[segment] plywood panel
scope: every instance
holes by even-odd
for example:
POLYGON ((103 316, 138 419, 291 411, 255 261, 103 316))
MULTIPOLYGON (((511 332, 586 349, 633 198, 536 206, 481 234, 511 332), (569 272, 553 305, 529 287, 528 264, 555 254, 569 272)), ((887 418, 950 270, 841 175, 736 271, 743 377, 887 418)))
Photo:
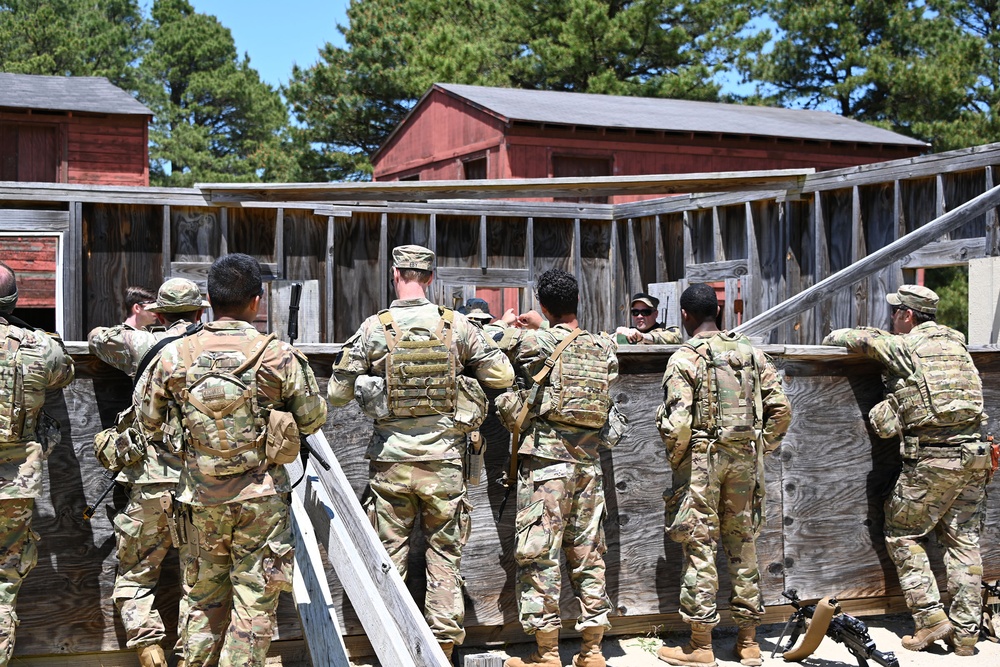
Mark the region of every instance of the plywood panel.
POLYGON ((275 263, 276 212, 272 209, 233 208, 227 210, 228 222, 228 252, 237 253, 243 253, 256 257, 260 263, 275 263))
POLYGON ((580 291, 580 309, 578 313, 581 326, 595 332, 604 331, 613 331, 616 326, 615 313, 608 310, 607 292, 611 276, 611 268, 609 260, 610 244, 610 226, 603 222, 581 221, 581 251, 582 275, 578 276, 580 291))
POLYGON ((437 230, 437 256, 438 266, 473 268, 480 266, 481 241, 480 236, 480 220, 478 216, 451 216, 439 215, 436 220, 437 230))
POLYGON ((355 332, 365 318, 380 310, 380 277, 383 270, 379 265, 379 244, 380 230, 377 214, 363 214, 359 213, 350 218, 336 218, 334 222, 335 230, 334 261, 334 282, 335 288, 334 301, 337 305, 334 319, 335 325, 334 339, 342 342, 355 332))

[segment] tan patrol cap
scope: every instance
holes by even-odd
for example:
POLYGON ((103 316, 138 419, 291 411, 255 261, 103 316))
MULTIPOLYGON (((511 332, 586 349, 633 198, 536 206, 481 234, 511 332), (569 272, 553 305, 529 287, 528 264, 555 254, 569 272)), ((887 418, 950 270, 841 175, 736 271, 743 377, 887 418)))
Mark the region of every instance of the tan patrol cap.
POLYGON ((147 311, 155 313, 169 313, 186 312, 209 307, 209 303, 203 299, 197 285, 188 279, 175 278, 164 282, 159 289, 155 305, 146 308, 147 311))
POLYGON ((896 293, 886 295, 886 301, 893 306, 900 306, 929 315, 935 315, 939 298, 937 294, 929 288, 919 285, 906 284, 899 287, 896 293))
POLYGON ((393 263, 393 267, 399 269, 413 269, 425 271, 433 271, 435 260, 435 253, 429 249, 418 245, 405 245, 395 247, 392 251, 393 263))
POLYGON ((641 292, 635 294, 631 300, 630 305, 639 302, 643 303, 655 310, 658 308, 659 303, 659 299, 646 293, 641 292))

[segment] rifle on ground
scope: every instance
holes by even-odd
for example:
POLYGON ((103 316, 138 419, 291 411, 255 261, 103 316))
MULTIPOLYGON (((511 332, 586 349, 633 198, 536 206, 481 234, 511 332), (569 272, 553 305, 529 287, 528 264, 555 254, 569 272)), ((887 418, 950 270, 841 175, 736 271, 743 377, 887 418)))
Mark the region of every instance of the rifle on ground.
POLYGON ((773 659, 780 648, 785 661, 800 661, 812 654, 825 635, 844 645, 857 660, 859 667, 868 667, 868 659, 873 660, 884 667, 900 667, 894 652, 880 652, 868 632, 867 626, 860 620, 842 612, 839 602, 834 598, 827 597, 812 605, 801 605, 796 589, 790 589, 782 592, 796 610, 786 624, 771 655, 773 659), (806 634, 801 644, 795 648, 796 642, 804 630, 806 634), (789 637, 788 642, 782 647, 782 641, 787 633, 789 637))
MULTIPOLYGON (((298 336, 298 319, 302 288, 302 283, 294 282, 291 287, 287 328, 289 344, 293 345, 298 336)), ((304 477, 309 455, 326 471, 331 471, 331 466, 321 455, 316 452, 308 442, 306 435, 300 435, 300 448, 303 466, 303 477, 304 477)), ((301 482, 300 478, 293 486, 301 482)))

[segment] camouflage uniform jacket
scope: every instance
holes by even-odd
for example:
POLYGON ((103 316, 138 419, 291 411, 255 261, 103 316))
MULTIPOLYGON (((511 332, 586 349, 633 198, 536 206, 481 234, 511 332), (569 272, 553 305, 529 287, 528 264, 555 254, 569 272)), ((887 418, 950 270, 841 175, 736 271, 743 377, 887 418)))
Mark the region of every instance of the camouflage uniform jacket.
POLYGON ((675 326, 668 327, 657 322, 654 327, 644 333, 652 336, 652 341, 643 340, 640 344, 654 345, 677 344, 684 342, 684 339, 680 331, 679 327, 675 326))
MULTIPOLYGON (((689 346, 682 346, 669 359, 662 383, 664 394, 663 416, 659 423, 659 430, 673 464, 679 462, 693 441, 711 441, 710 435, 703 424, 694 423, 694 404, 701 396, 700 392, 707 389, 708 369, 705 359, 689 346)), ((763 412, 762 440, 765 452, 770 452, 779 445, 791 423, 791 408, 775 369, 763 352, 753 349, 757 366, 760 370, 760 389, 763 412)), ((693 339, 704 339, 716 336, 717 332, 704 332, 696 335, 693 339)))
MULTIPOLYGON (((965 343, 961 333, 932 321, 917 324, 908 334, 899 335, 874 328, 864 327, 836 330, 827 335, 822 344, 846 347, 852 351, 859 352, 881 363, 885 369, 883 376, 887 392, 894 393, 908 383, 918 379, 920 370, 914 362, 912 352, 919 339, 930 333, 943 330, 953 337, 958 337, 965 343)), ((915 429, 903 423, 904 435, 920 437, 921 441, 954 444, 979 439, 981 424, 980 420, 973 420, 963 425, 937 428, 931 427, 915 429)))
MULTIPOLYGON (((413 461, 461 460, 466 446, 466 433, 457 428, 451 415, 443 414, 417 417, 381 419, 375 422, 373 434, 366 453, 367 459, 390 462, 413 461)), ((329 402, 335 407, 347 405, 354 397, 355 380, 362 375, 385 376, 387 348, 384 328, 377 315, 366 318, 356 333, 346 342, 334 366, 328 389, 329 402)), ((509 387, 513 381, 513 369, 504 355, 484 337, 483 332, 463 315, 455 311, 453 323, 452 347, 456 361, 456 374, 472 374, 485 387, 497 389, 509 387)), ((439 307, 422 298, 393 301, 389 309, 400 331, 418 328, 434 331, 441 318, 439 307)))
MULTIPOLYGON (((22 372, 22 396, 4 396, 4 417, 8 416, 12 407, 16 406, 23 417, 23 428, 20 439, 0 443, 0 499, 38 498, 42 491, 42 463, 47 455, 39 442, 35 440, 37 420, 45 402, 46 391, 67 386, 74 379, 74 367, 72 359, 66 352, 58 335, 15 327, 0 316, 0 340, 6 340, 11 332, 22 336, 15 358, 22 372)), ((9 395, 12 387, 4 387, 4 393, 9 395)))
MULTIPOLYGON (((518 452, 521 455, 566 462, 591 462, 599 459, 599 429, 592 429, 551 422, 541 417, 536 417, 522 439, 518 452)), ((564 324, 558 324, 547 329, 517 330, 516 339, 507 349, 520 381, 528 389, 531 385, 531 378, 539 372, 558 346, 574 329, 564 324)), ((607 365, 609 384, 618 377, 619 366, 616 354, 617 346, 609 337, 583 332, 603 349, 607 365)))
POLYGON ((158 328, 156 331, 143 329, 137 329, 127 324, 123 323, 112 327, 97 327, 88 334, 88 341, 90 352, 109 365, 125 373, 134 379, 138 365, 145 353, 160 339, 170 334, 158 328))
MULTIPOLYGON (((284 466, 270 466, 263 462, 259 468, 245 474, 222 478, 202 474, 192 460, 187 460, 182 426, 176 398, 186 386, 186 369, 183 364, 180 346, 187 341, 183 339, 164 346, 157 361, 150 366, 137 417, 143 429, 150 433, 162 430, 164 437, 161 448, 180 450, 182 463, 177 500, 191 505, 218 505, 290 492, 290 485, 284 466)), ((311 434, 323 426, 326 416, 326 408, 313 373, 304 355, 286 343, 274 340, 267 346, 257 380, 261 408, 275 408, 292 413, 302 434, 311 434)), ((220 321, 207 324, 197 336, 230 336, 234 338, 234 348, 260 335, 251 324, 240 321, 220 321)))
MULTIPOLYGON (((126 373, 136 381, 136 389, 133 395, 133 405, 138 406, 144 393, 144 384, 149 375, 150 362, 142 378, 134 378, 138 365, 147 352, 161 339, 182 334, 190 322, 180 320, 167 329, 152 331, 137 329, 125 324, 109 327, 95 328, 88 336, 89 347, 92 353, 106 363, 126 373)), ((176 452, 148 445, 145 458, 123 469, 116 478, 121 483, 142 486, 176 485, 180 475, 180 460, 176 452)), ((138 489, 139 496, 143 498, 160 495, 161 488, 138 489)), ((162 433, 151 434, 155 440, 162 440, 162 433)))

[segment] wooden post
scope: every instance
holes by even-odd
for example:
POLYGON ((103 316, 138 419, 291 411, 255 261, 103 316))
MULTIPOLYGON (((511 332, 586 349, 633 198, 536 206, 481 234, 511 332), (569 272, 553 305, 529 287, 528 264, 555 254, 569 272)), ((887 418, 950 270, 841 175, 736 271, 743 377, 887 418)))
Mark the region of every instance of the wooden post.
POLYGON ((644 290, 643 286, 637 289, 637 283, 641 284, 641 280, 637 280, 635 275, 638 271, 639 267, 637 252, 635 241, 634 222, 633 218, 629 217, 626 224, 627 228, 626 232, 627 236, 626 280, 628 296, 629 298, 638 291, 644 290))
POLYGON ((487 270, 488 264, 487 259, 488 255, 487 240, 487 218, 485 214, 480 216, 480 228, 479 232, 480 238, 480 267, 484 274, 487 270))
POLYGON ((935 240, 943 234, 964 224, 1000 204, 1000 185, 990 190, 871 254, 863 259, 820 281, 811 287, 739 326, 736 330, 749 335, 756 335, 767 331, 795 317, 800 311, 823 301, 837 291, 864 279, 871 273, 886 267, 918 248, 935 240))
POLYGON ((228 210, 225 206, 220 209, 220 243, 218 256, 220 257, 228 254, 228 210))
MULTIPOLYGON (((861 214, 860 192, 858 186, 852 186, 851 201, 852 240, 851 259, 852 263, 856 263, 866 255, 865 236, 861 214)), ((854 308, 854 321, 856 325, 865 326, 869 324, 867 307, 869 287, 868 280, 863 280, 859 290, 855 291, 854 308)))
POLYGON ((743 313, 743 322, 756 315, 760 295, 761 273, 759 251, 756 236, 752 204, 747 201, 744 205, 745 213, 745 226, 747 253, 747 273, 742 279, 743 313))
POLYGON ((724 261, 726 258, 721 229, 721 224, 718 206, 712 206, 713 255, 714 261, 724 261))
MULTIPOLYGON (((1000 231, 998 231, 998 219, 997 210, 994 208, 988 210, 985 215, 986 239, 986 247, 985 252, 987 256, 996 256, 1000 255, 1000 231)), ((994 188, 994 176, 992 166, 987 165, 984 170, 985 188, 987 190, 994 188)))
POLYGON ((162 252, 161 257, 162 273, 161 277, 164 282, 170 277, 170 269, 172 258, 172 236, 171 207, 165 204, 162 208, 163 212, 162 221, 162 252))
POLYGON ((535 308, 534 297, 535 275, 534 244, 534 217, 528 216, 526 223, 526 264, 528 272, 528 283, 527 288, 529 293, 525 295, 526 302, 528 306, 523 312, 535 308))
POLYGON ((655 224, 655 281, 658 283, 666 282, 669 278, 667 268, 667 262, 665 249, 663 240, 662 217, 658 214, 654 216, 655 224))
POLYGON ((288 279, 287 272, 286 260, 284 252, 284 244, 283 240, 284 234, 284 209, 280 207, 276 209, 274 253, 276 268, 276 279, 288 279))
POLYGON ((390 268, 388 242, 387 217, 388 213, 382 213, 380 219, 379 262, 379 276, 380 292, 379 299, 380 309, 384 309, 388 307, 388 289, 389 291, 388 279, 390 268))
POLYGON ((62 334, 65 340, 83 340, 83 281, 82 202, 74 201, 69 204, 69 219, 63 247, 63 294, 62 309, 63 313, 62 334))

